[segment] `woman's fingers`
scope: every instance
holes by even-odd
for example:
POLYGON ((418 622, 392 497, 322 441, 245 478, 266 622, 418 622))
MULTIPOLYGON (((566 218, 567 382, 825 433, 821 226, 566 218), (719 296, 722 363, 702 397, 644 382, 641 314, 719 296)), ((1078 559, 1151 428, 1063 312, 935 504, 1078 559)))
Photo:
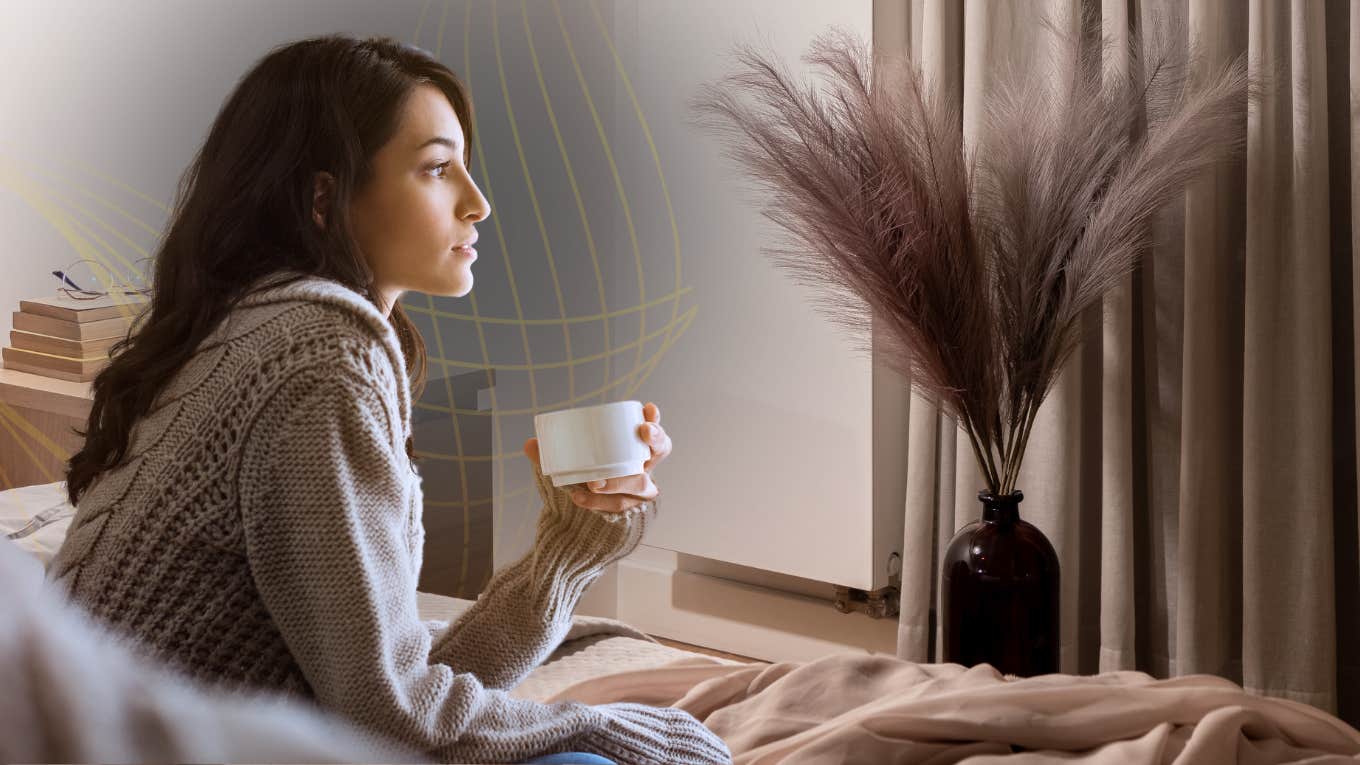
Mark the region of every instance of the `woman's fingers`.
POLYGON ((671 449, 669 437, 659 423, 660 417, 659 407, 654 402, 649 402, 644 405, 643 413, 645 422, 639 426, 639 435, 652 451, 652 456, 644 465, 644 471, 650 472, 656 464, 665 459, 671 449))
POLYGON ((669 436, 660 425, 647 423, 639 426, 639 435, 651 450, 653 456, 644 463, 644 471, 650 472, 656 464, 663 460, 671 453, 672 443, 669 436))
POLYGON ((618 488, 612 491, 596 489, 587 490, 578 487, 572 490, 572 499, 575 504, 584 508, 616 512, 622 512, 654 499, 659 495, 659 490, 648 473, 644 473, 612 480, 618 488))
POLYGON ((649 474, 645 472, 637 474, 610 479, 601 479, 583 484, 583 487, 591 493, 604 495, 613 494, 632 494, 638 496, 644 496, 649 486, 655 486, 649 474))

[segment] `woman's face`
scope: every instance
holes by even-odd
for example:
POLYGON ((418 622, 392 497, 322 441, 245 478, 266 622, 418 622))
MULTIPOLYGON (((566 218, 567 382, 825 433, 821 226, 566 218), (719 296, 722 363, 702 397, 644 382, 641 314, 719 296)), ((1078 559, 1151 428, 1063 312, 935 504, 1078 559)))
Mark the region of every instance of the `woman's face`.
POLYGON ((412 91, 395 135, 373 157, 373 173, 365 187, 356 192, 349 212, 357 241, 375 277, 375 289, 382 298, 388 313, 403 292, 410 290, 432 295, 462 297, 473 287, 472 264, 477 254, 457 249, 478 236, 473 225, 489 216, 490 206, 463 165, 464 134, 451 103, 441 90, 430 84, 420 84, 412 91))

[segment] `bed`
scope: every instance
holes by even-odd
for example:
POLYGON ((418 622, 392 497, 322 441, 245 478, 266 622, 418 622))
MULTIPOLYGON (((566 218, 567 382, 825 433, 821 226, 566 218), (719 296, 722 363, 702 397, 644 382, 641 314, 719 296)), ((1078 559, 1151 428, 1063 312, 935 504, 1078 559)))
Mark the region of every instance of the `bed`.
MULTIPOLYGON (((808 662, 738 662, 664 646, 627 624, 615 620, 577 615, 559 648, 511 693, 522 698, 546 702, 573 700, 591 703, 626 701, 684 708, 724 738, 738 763, 952 762, 988 763, 1004 757, 1007 762, 1316 763, 1360 760, 1360 732, 1341 720, 1306 704, 1252 695, 1228 680, 1203 674, 1160 680, 1139 672, 1112 672, 1093 676, 1049 675, 1027 679, 1003 676, 988 665, 918 664, 888 656, 849 651, 808 662)), ((0 533, 10 534, 36 517, 44 518, 15 541, 32 556, 32 566, 41 567, 59 547, 72 513, 59 482, 0 491, 0 533)), ((450 621, 474 601, 418 592, 419 609, 423 619, 450 621)))

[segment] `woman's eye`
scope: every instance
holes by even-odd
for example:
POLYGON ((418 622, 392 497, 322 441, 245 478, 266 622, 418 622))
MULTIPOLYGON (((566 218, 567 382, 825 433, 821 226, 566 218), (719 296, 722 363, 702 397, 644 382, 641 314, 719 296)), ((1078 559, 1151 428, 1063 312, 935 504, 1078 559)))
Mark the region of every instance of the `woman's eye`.
MULTIPOLYGON (((440 170, 446 169, 452 162, 445 162, 431 168, 431 171, 440 170)), ((441 175, 436 175, 436 177, 444 177, 441 175)))

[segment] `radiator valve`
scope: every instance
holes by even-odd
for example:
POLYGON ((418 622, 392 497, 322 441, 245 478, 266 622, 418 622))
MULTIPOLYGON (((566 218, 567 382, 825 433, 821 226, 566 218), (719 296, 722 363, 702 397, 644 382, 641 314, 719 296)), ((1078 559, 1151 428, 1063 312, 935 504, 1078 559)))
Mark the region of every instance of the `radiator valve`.
POLYGON ((890 585, 872 591, 868 591, 836 585, 834 605, 840 613, 862 612, 874 619, 891 618, 897 617, 899 608, 899 591, 897 586, 890 585))
POLYGON ((898 616, 900 607, 901 557, 899 553, 893 551, 888 558, 887 565, 888 586, 872 591, 867 591, 836 585, 834 605, 840 613, 862 612, 874 619, 894 618, 898 616))

